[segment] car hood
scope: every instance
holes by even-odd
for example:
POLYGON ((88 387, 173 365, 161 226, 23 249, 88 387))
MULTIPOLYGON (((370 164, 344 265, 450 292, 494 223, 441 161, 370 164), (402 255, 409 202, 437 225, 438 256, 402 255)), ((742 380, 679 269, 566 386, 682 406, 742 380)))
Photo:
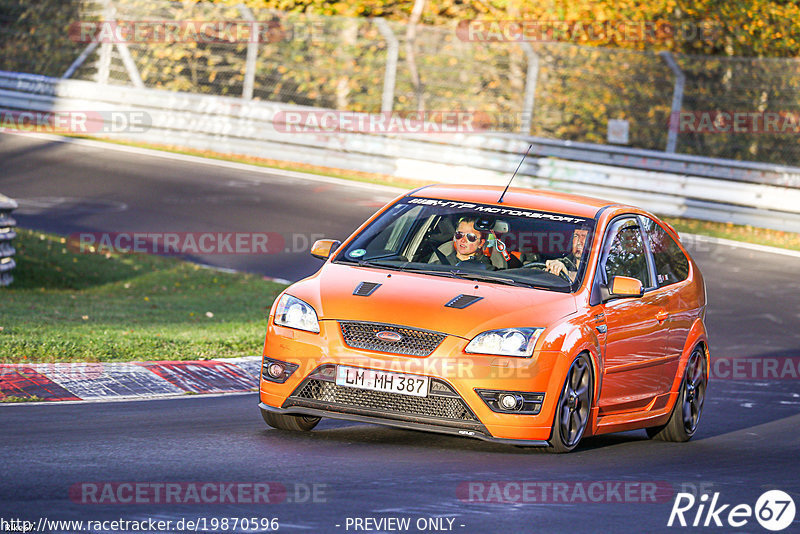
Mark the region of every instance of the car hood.
POLYGON ((437 331, 469 339, 486 330, 511 327, 545 327, 577 310, 574 296, 566 293, 414 273, 328 263, 317 274, 290 287, 288 293, 307 302, 315 308, 320 320, 353 320, 401 325, 437 331), (459 295, 483 297, 462 309, 444 306, 459 295), (381 284, 366 297, 352 294, 362 282, 381 284))

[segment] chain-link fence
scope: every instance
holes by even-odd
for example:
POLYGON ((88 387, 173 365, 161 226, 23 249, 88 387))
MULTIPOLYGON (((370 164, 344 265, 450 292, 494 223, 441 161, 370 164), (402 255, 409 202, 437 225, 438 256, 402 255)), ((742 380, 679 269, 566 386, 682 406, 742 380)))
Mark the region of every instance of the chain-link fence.
POLYGON ((760 58, 714 58, 699 56, 678 57, 678 63, 687 77, 682 110, 686 112, 694 112, 694 126, 699 132, 684 131, 679 134, 678 151, 682 152, 726 158, 798 165, 800 158, 800 60, 760 58), (712 110, 751 115, 730 128, 701 127, 700 121, 712 110))
POLYGON ((89 15, 79 0, 42 0, 36 3, 25 0, 0 0, 0 70, 45 74, 57 77, 64 73, 85 46, 71 40, 67 31, 70 24, 89 15))
POLYGON ((800 80, 800 61, 792 59, 762 59, 674 55, 550 42, 496 42, 465 39, 455 27, 409 26, 380 19, 314 16, 210 3, 184 3, 161 0, 42 0, 34 6, 22 0, 0 0, 0 69, 170 90, 230 96, 357 112, 472 111, 481 129, 595 143, 608 143, 610 121, 628 128, 612 141, 636 148, 667 150, 672 144, 678 153, 799 165, 800 105, 796 89, 800 80), (117 21, 116 25, 91 24, 102 21, 117 21))

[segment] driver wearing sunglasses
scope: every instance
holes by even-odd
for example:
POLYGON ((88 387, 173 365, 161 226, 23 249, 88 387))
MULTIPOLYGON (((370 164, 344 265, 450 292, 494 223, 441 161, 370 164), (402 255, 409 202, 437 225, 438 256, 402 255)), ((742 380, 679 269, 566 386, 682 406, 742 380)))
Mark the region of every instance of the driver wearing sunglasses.
POLYGON ((478 262, 490 265, 491 263, 486 257, 483 252, 483 247, 486 241, 481 232, 475 229, 475 223, 477 219, 473 217, 464 217, 459 220, 458 225, 454 233, 452 241, 452 246, 440 247, 431 258, 430 263, 439 263, 455 265, 463 261, 471 261, 478 262), (440 249, 445 248, 444 252, 440 249))
POLYGON ((474 228, 475 219, 462 219, 459 224, 454 234, 453 239, 455 254, 459 261, 463 261, 471 259, 480 251, 482 254, 482 248, 485 243, 485 239, 483 239, 481 233, 474 228))

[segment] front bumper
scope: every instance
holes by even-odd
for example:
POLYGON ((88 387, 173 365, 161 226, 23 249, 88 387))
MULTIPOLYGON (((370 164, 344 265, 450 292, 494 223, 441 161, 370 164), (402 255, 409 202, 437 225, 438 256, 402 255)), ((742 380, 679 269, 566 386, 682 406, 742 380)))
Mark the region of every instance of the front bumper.
POLYGON ((463 352, 468 340, 448 335, 428 357, 419 357, 364 350, 346 346, 338 321, 320 320, 320 333, 316 334, 277 326, 270 321, 264 351, 266 357, 297 364, 297 370, 282 384, 262 379, 260 386, 261 409, 280 413, 319 416, 437 432, 517 445, 546 446, 551 432, 555 401, 558 397, 566 370, 562 363, 568 360, 558 352, 538 352, 531 358, 520 358, 467 354, 463 352), (372 392, 336 385, 330 374, 326 378, 320 375, 319 369, 340 365, 427 376, 440 385, 425 398, 389 393, 372 392), (480 396, 476 390, 539 392, 544 395, 544 401, 538 414, 532 416, 493 411, 480 396))
POLYGON ((489 435, 485 428, 481 431, 459 429, 438 425, 434 423, 395 420, 382 417, 339 412, 305 407, 293 407, 289 409, 276 408, 262 403, 258 404, 261 410, 277 413, 285 414, 323 417, 395 427, 406 429, 431 432, 475 438, 491 442, 505 444, 511 444, 519 446, 544 447, 549 446, 549 442, 545 440, 525 440, 496 438, 489 435))

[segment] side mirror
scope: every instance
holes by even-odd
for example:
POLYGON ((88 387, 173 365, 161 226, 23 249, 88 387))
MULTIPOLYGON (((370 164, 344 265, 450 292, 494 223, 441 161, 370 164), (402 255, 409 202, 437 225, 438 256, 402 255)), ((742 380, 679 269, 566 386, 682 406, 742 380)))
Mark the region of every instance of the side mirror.
POLYGON ((614 276, 611 281, 610 288, 603 288, 603 302, 617 298, 638 298, 642 296, 644 291, 641 281, 632 277, 618 276, 614 276))
POLYGON ((328 259, 333 252, 341 245, 341 241, 330 239, 324 239, 322 240, 317 240, 313 245, 310 252, 313 257, 324 260, 328 259))

